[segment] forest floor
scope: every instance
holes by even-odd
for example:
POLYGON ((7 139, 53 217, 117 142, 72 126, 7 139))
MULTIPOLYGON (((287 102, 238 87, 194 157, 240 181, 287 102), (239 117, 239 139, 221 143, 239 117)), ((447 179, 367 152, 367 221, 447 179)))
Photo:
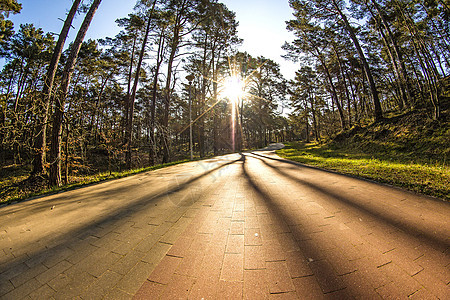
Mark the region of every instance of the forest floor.
POLYGON ((320 143, 312 143, 298 142, 288 143, 285 148, 276 152, 283 158, 349 175, 360 177, 404 188, 416 192, 450 201, 450 170, 449 166, 450 158, 450 123, 446 114, 442 115, 444 120, 434 121, 424 116, 424 112, 418 111, 395 116, 386 117, 383 121, 365 126, 355 126, 351 129, 341 133, 331 140, 320 143))

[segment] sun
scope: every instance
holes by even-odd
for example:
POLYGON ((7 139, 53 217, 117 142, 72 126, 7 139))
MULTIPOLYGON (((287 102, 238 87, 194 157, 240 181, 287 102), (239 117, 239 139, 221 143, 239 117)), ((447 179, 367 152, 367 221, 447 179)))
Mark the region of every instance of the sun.
POLYGON ((237 102, 236 101, 244 96, 244 82, 240 77, 236 76, 231 76, 226 78, 225 78, 223 86, 224 88, 223 93, 224 97, 228 98, 231 101, 237 102))

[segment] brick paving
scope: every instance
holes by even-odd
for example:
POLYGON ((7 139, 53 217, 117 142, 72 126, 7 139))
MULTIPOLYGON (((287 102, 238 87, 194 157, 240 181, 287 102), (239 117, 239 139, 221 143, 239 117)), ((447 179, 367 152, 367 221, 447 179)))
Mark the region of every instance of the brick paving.
POLYGON ((448 203, 389 187, 283 161, 271 152, 254 152, 241 155, 236 154, 176 166, 0 208, 0 299, 279 299, 450 299, 449 215, 450 207, 448 203))

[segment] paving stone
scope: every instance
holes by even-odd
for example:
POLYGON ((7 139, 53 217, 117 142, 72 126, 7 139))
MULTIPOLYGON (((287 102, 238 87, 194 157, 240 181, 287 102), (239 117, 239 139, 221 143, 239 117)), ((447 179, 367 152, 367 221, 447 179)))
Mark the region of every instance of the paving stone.
POLYGON ((154 268, 154 265, 141 261, 122 278, 116 287, 123 291, 132 295, 134 295, 139 289, 152 272, 154 268))
POLYGON ((13 300, 20 299, 24 298, 29 294, 42 286, 42 284, 34 278, 14 289, 8 293, 2 296, 2 300, 9 300, 9 299, 13 300))
POLYGON ((75 264, 86 258, 86 257, 90 255, 99 248, 88 243, 84 243, 82 244, 78 244, 77 247, 73 247, 72 250, 74 250, 73 254, 72 254, 66 258, 66 260, 73 264, 75 264))
POLYGON ((30 269, 29 268, 25 263, 21 263, 17 264, 13 264, 13 267, 8 269, 0 274, 0 278, 3 280, 8 280, 17 276, 18 276, 24 272, 25 272, 30 269))
POLYGON ((255 269, 263 269, 266 267, 265 262, 265 258, 264 251, 262 246, 245 246, 244 255, 244 269, 248 270, 255 269))
POLYGON ((190 250, 185 256, 182 260, 175 272, 176 274, 194 277, 198 277, 199 276, 201 271, 200 266, 205 254, 204 252, 190 250))
POLYGON ((138 291, 134 296, 133 299, 139 300, 154 299, 159 299, 166 287, 166 285, 160 284, 155 282, 145 281, 144 283, 138 291))
POLYGON ((250 217, 245 217, 245 220, 244 227, 248 229, 249 228, 260 228, 260 223, 259 225, 258 217, 254 216, 250 217))
POLYGON ((292 252, 288 252, 286 255, 286 262, 289 272, 291 278, 295 278, 308 276, 312 276, 314 274, 313 273, 302 253, 298 251, 294 251, 292 252))
MULTIPOLYGON (((47 283, 53 290, 57 291, 61 291, 65 287, 72 282, 73 279, 65 273, 61 273, 47 283)), ((90 279, 94 279, 94 277, 93 276, 89 274, 90 279)))
POLYGON ((275 229, 272 228, 271 225, 262 225, 260 229, 261 235, 263 242, 267 242, 271 240, 277 240, 278 234, 275 229))
POLYGON ((196 281, 193 286, 188 296, 188 299, 196 300, 197 299, 216 299, 217 292, 219 288, 219 274, 211 276, 203 276, 196 281))
POLYGON ((251 228, 246 228, 244 232, 244 244, 247 246, 258 246, 262 245, 261 232, 259 229, 251 228))
POLYGON ((289 275, 287 267, 286 262, 282 261, 274 261, 270 262, 266 262, 266 275, 270 293, 280 293, 287 292, 295 290, 293 283, 289 275))
POLYGON ((337 275, 332 268, 331 264, 324 260, 319 261, 314 261, 309 263, 309 265, 314 274, 323 292, 324 293, 328 293, 340 290, 345 288, 345 286, 341 279, 337 275))
POLYGON ((307 259, 309 261, 317 261, 322 260, 326 258, 325 251, 320 249, 314 241, 310 240, 306 240, 299 242, 299 246, 300 250, 304 255, 307 259))
POLYGON ((110 270, 123 275, 127 274, 135 265, 141 261, 144 255, 142 252, 136 251, 132 251, 126 255, 122 257, 110 266, 107 268, 110 270))
POLYGON ((190 222, 191 220, 186 218, 182 218, 187 221, 179 225, 178 223, 167 231, 161 238, 160 241, 166 243, 170 244, 174 244, 185 231, 188 225, 186 222, 190 222))
POLYGON ((193 241, 190 246, 189 249, 189 251, 205 251, 211 241, 212 235, 208 234, 195 234, 193 237, 193 241))
POLYGON ((389 283, 376 289, 376 292, 380 295, 382 299, 407 299, 409 294, 404 291, 403 291, 401 286, 398 286, 398 284, 393 282, 389 283))
POLYGON ((358 274, 360 274, 360 278, 362 278, 371 284, 375 288, 381 287, 393 281, 392 279, 385 274, 382 269, 376 266, 371 260, 371 259, 367 257, 356 261, 357 269, 358 274))
POLYGON ((244 270, 244 274, 243 293, 245 299, 267 299, 270 294, 266 277, 266 273, 265 270, 244 270))
POLYGON ((133 299, 133 295, 130 294, 118 288, 115 288, 107 294, 104 298, 106 300, 128 300, 133 299))
POLYGON ((425 287, 428 292, 433 295, 441 299, 446 299, 450 293, 450 286, 443 282, 433 274, 432 270, 426 269, 413 276, 414 281, 415 280, 425 287))
POLYGON ((392 262, 392 260, 391 256, 382 253, 377 249, 373 247, 369 244, 366 243, 355 247, 357 248, 366 259, 370 260, 371 264, 375 265, 373 266, 379 267, 383 266, 392 262))
POLYGON ((193 237, 180 237, 172 246, 168 252, 167 255, 180 257, 184 257, 187 253, 188 252, 193 241, 193 237))
POLYGON ((108 269, 101 277, 97 278, 93 284, 81 294, 81 298, 93 298, 94 294, 96 297, 103 298, 109 291, 115 287, 118 282, 122 279, 123 275, 109 270, 108 269))
POLYGON ((360 271, 355 271, 355 272, 341 276, 341 278, 345 285, 348 292, 352 298, 361 299, 382 299, 379 295, 375 290, 374 286, 372 285, 371 281, 364 278, 364 274, 360 271))
POLYGON ((0 282, 0 297, 5 294, 13 290, 14 288, 13 284, 8 280, 5 279, 1 279, 0 282))
POLYGON ((115 232, 110 232, 105 235, 104 236, 92 241, 90 244, 100 248, 101 247, 105 247, 103 246, 108 245, 110 248, 111 243, 118 240, 121 240, 121 235, 115 232))
POLYGON ((142 257, 142 261, 156 266, 163 258, 170 249, 172 245, 161 243, 156 243, 153 248, 150 249, 144 257, 142 257))
POLYGON ((343 254, 339 249, 335 249, 327 251, 326 250, 325 256, 326 254, 327 260, 333 267, 333 269, 336 273, 339 276, 355 272, 357 270, 357 266, 355 262, 350 262, 343 254))
POLYGON ((277 240, 270 240, 272 241, 264 242, 262 246, 263 247, 264 255, 266 261, 281 261, 286 259, 286 253, 277 240))
POLYGON ((217 298, 220 299, 243 299, 243 282, 239 282, 235 281, 231 282, 227 281, 220 281, 219 284, 219 289, 217 294, 217 298))
MULTIPOLYGON (((448 265, 445 265, 446 261, 448 261, 447 257, 443 257, 442 253, 429 251, 426 251, 424 255, 420 257, 416 260, 414 262, 425 269, 432 272, 434 277, 447 284, 450 284, 450 277, 448 269, 448 265)), ((417 273, 420 274, 421 272, 417 273)))
POLYGON ((294 237, 292 233, 282 233, 284 234, 279 234, 277 237, 282 248, 287 252, 293 251, 297 251, 300 249, 297 242, 294 237))
POLYGON ((385 254, 386 256, 387 257, 391 259, 393 263, 394 263, 406 272, 411 276, 413 276, 422 271, 424 268, 414 261, 405 255, 403 251, 395 249, 395 250, 389 252, 385 254))
POLYGON ((40 264, 33 267, 10 279, 11 283, 16 287, 20 286, 21 285, 35 277, 42 273, 43 273, 49 269, 44 265, 40 264))
POLYGON ((244 235, 229 235, 228 238, 225 251, 227 253, 239 253, 243 254, 244 252, 244 235))
POLYGON ((242 253, 238 254, 230 253, 225 253, 223 261, 223 264, 221 273, 220 278, 221 280, 230 281, 242 281, 243 279, 243 260, 244 255, 242 253))
POLYGON ((46 283, 57 276, 59 274, 70 268, 72 264, 66 261, 62 261, 53 267, 49 269, 44 272, 39 274, 36 278, 41 284, 45 284, 46 283))
POLYGON ((149 277, 148 280, 159 283, 164 284, 168 284, 175 272, 175 271, 182 260, 183 259, 178 257, 168 256, 166 255, 156 267, 149 277))
POLYGON ((230 234, 235 235, 243 235, 244 233, 244 222, 242 221, 232 221, 231 223, 230 234))
POLYGON ((439 299, 435 296, 429 291, 424 288, 423 288, 410 295, 409 295, 408 299, 419 299, 424 300, 422 299, 430 300, 434 300, 439 299))
POLYGON ((163 292, 162 297, 164 299, 186 299, 188 296, 193 285, 195 281, 195 279, 191 277, 174 274, 171 280, 166 288, 163 292))
POLYGON ((30 293, 28 296, 32 299, 38 300, 39 299, 45 300, 50 299, 55 295, 56 291, 51 288, 51 287, 47 285, 44 285, 30 293))
MULTIPOLYGON (((380 269, 386 276, 390 278, 393 282, 392 286, 394 286, 401 289, 403 296, 408 296, 412 294, 422 288, 422 285, 398 266, 394 263, 390 263, 380 268, 380 269)), ((393 288, 389 288, 388 290, 395 289, 393 288)))
POLYGON ((123 256, 119 254, 111 252, 107 250, 100 249, 79 263, 82 269, 83 270, 91 274, 96 277, 100 277, 108 268, 120 260, 123 256))
POLYGON ((281 299, 286 300, 295 299, 299 299, 296 292, 285 292, 287 293, 282 293, 270 294, 269 299, 281 299))
POLYGON ((245 218, 245 215, 243 211, 233 211, 232 219, 230 220, 235 221, 240 221, 244 222, 245 218))

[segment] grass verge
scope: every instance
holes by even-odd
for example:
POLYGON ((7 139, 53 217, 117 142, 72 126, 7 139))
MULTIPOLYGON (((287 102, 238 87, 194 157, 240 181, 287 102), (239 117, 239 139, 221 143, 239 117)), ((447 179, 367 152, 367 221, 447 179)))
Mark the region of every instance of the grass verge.
POLYGON ((9 204, 15 202, 19 202, 32 197, 40 196, 70 190, 87 185, 109 180, 122 178, 144 172, 155 170, 174 165, 187 162, 190 160, 182 160, 148 167, 129 170, 118 172, 106 172, 93 175, 76 177, 71 178, 71 182, 70 184, 57 187, 48 188, 42 185, 38 185, 34 182, 28 183, 29 176, 24 174, 18 174, 0 182, 0 190, 3 190, 0 194, 0 204, 9 204), (33 191, 28 190, 27 185, 33 185, 33 191))
POLYGON ((377 155, 364 153, 342 149, 334 149, 327 144, 323 145, 312 143, 307 144, 305 143, 294 142, 286 144, 285 148, 275 151, 280 156, 287 159, 305 164, 335 171, 341 173, 360 177, 391 185, 405 188, 412 191, 440 198, 450 202, 450 193, 449 189, 450 175, 450 169, 447 164, 437 163, 431 164, 406 161, 400 158, 392 157, 387 158, 381 155, 377 155))

